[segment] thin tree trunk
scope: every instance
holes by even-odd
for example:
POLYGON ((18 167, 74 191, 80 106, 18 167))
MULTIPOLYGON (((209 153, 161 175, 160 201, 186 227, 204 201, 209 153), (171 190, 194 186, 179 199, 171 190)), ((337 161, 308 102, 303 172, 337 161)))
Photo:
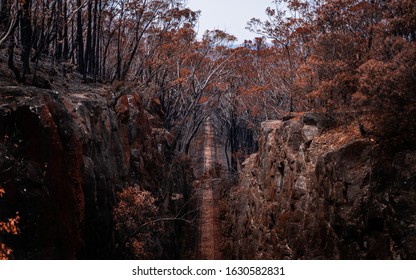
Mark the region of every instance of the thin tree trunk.
POLYGON ((102 6, 102 2, 103 1, 99 0, 98 7, 98 11, 97 28, 96 45, 95 56, 96 62, 95 60, 96 68, 95 75, 99 77, 101 77, 100 60, 100 53, 101 47, 100 43, 101 31, 101 20, 102 6))
POLYGON ((96 77, 97 71, 96 72, 97 65, 96 61, 97 61, 96 51, 98 39, 97 36, 97 26, 98 22, 97 21, 97 17, 98 1, 94 0, 93 19, 92 41, 91 55, 90 58, 90 72, 93 76, 93 80, 96 81, 96 77))
POLYGON ((67 60, 69 57, 69 48, 68 29, 68 15, 67 4, 67 0, 64 0, 63 15, 63 19, 64 23, 63 28, 63 59, 67 60))
POLYGON ((79 72, 85 76, 86 72, 84 60, 84 53, 83 34, 82 13, 82 5, 81 0, 77 0, 77 9, 78 7, 77 16, 77 36, 76 40, 77 46, 77 52, 78 68, 79 72))
POLYGON ((57 0, 57 10, 58 12, 56 20, 57 43, 56 44, 55 56, 58 61, 62 58, 63 54, 63 26, 62 11, 63 9, 62 0, 57 0))
POLYGON ((84 58, 86 72, 91 73, 91 64, 92 46, 92 5, 91 1, 89 1, 87 7, 87 32, 86 39, 85 56, 85 60, 84 58))
POLYGON ((121 80, 121 25, 119 28, 117 44, 117 59, 116 76, 117 80, 121 80))
POLYGON ((16 80, 20 82, 20 73, 16 66, 14 64, 14 52, 15 42, 14 33, 13 31, 9 38, 8 49, 8 67, 12 70, 15 75, 16 80))
POLYGON ((117 80, 121 80, 121 65, 122 61, 121 54, 121 29, 123 24, 124 12, 124 2, 123 0, 121 4, 120 21, 118 29, 117 48, 117 56, 116 73, 115 77, 117 80))
POLYGON ((23 65, 22 80, 24 80, 26 74, 30 74, 30 54, 32 43, 32 30, 30 17, 30 13, 31 1, 29 0, 25 0, 23 6, 23 10, 20 23, 21 29, 21 39, 22 47, 21 58, 23 65))
POLYGON ((20 82, 20 73, 18 69, 14 64, 14 51, 15 43, 14 32, 18 25, 20 16, 20 11, 16 14, 14 19, 10 17, 12 12, 7 9, 7 0, 3 0, 2 2, 2 8, 1 12, 2 17, 1 21, 4 26, 8 26, 10 23, 10 29, 7 36, 8 40, 8 66, 10 70, 14 73, 16 80, 20 82), (3 6, 4 4, 5 6, 4 8, 3 6), (2 9, 5 8, 5 10, 2 9))

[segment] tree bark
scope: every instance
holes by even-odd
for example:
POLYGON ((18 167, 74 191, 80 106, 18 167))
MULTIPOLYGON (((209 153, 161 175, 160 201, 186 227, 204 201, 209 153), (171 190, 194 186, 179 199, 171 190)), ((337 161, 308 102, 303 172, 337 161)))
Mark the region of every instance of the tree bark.
POLYGON ((62 15, 63 9, 62 0, 57 0, 57 10, 58 12, 56 20, 56 39, 56 43, 55 56, 58 61, 62 59, 63 55, 63 20, 62 15))
POLYGON ((64 0, 63 13, 63 54, 62 56, 64 60, 67 60, 69 57, 69 48, 68 29, 68 15, 67 0, 64 0))
POLYGON ((32 31, 30 15, 31 0, 25 0, 23 4, 23 11, 21 17, 20 23, 21 29, 21 41, 22 47, 21 58, 23 65, 22 80, 24 80, 26 74, 30 74, 30 55, 32 44, 32 31))
POLYGON ((84 53, 83 34, 82 13, 82 5, 81 0, 77 0, 77 9, 78 7, 77 14, 77 31, 76 35, 77 51, 78 69, 80 73, 84 75, 84 79, 85 78, 86 70, 85 72, 84 53))
POLYGON ((97 21, 98 15, 97 17, 98 9, 98 1, 94 0, 93 19, 92 41, 91 55, 90 58, 90 72, 93 76, 93 80, 96 81, 97 71, 97 58, 98 60, 96 49, 97 49, 97 45, 99 40, 97 36, 97 27, 98 23, 97 21))
POLYGON ((91 1, 89 1, 87 7, 87 32, 86 39, 85 56, 85 60, 84 58, 86 72, 91 73, 91 65, 92 45, 92 5, 91 1))
POLYGON ((11 18, 12 14, 10 9, 8 7, 8 0, 2 0, 1 15, 1 24, 4 26, 9 26, 9 30, 7 32, 6 37, 2 38, 5 40, 8 39, 8 66, 10 70, 14 73, 16 80, 20 82, 20 73, 18 68, 14 64, 14 51, 15 43, 14 32, 18 25, 20 16, 20 11, 16 13, 15 18, 11 18))
POLYGON ((8 24, 8 19, 7 21, 8 15, 8 1, 6 0, 1 0, 0 20, 0 26, 2 31, 7 32, 8 24))
POLYGON ((16 80, 20 82, 20 73, 16 66, 14 64, 14 52, 15 42, 14 35, 14 31, 13 31, 9 38, 8 49, 8 67, 12 70, 15 75, 16 80))

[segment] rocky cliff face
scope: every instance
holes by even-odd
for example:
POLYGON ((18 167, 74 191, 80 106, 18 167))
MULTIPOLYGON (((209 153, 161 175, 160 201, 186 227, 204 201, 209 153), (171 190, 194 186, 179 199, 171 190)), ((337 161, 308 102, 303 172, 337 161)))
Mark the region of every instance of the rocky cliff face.
POLYGON ((353 122, 349 125, 326 130, 325 117, 317 114, 307 114, 284 121, 271 121, 263 123, 258 153, 252 155, 245 162, 238 186, 233 188, 229 196, 229 205, 226 225, 224 231, 228 241, 223 253, 227 257, 241 259, 411 259, 416 258, 416 217, 412 214, 416 209, 415 199, 416 173, 416 152, 412 150, 404 150, 393 153, 386 153, 383 147, 370 137, 364 138, 358 124, 353 122))
MULTIPOLYGON (((116 193, 128 185, 139 184, 142 188, 151 192, 157 199, 160 215, 172 215, 189 198, 192 181, 192 172, 187 160, 179 161, 173 157, 172 148, 173 136, 160 125, 160 120, 143 110, 138 93, 121 94, 104 88, 86 88, 66 93, 27 87, 5 86, 0 89, 0 181, 7 194, 1 202, 2 215, 13 216, 17 210, 22 218, 19 227, 22 233, 10 241, 16 258, 42 259, 95 258, 112 258, 114 245, 112 210, 116 202, 116 193), (172 192, 182 194, 184 199, 180 201, 171 201, 172 192)), ((160 258, 180 258, 178 248, 184 244, 178 235, 183 229, 175 223, 164 228, 164 236, 158 241, 163 249, 153 257, 160 258)))

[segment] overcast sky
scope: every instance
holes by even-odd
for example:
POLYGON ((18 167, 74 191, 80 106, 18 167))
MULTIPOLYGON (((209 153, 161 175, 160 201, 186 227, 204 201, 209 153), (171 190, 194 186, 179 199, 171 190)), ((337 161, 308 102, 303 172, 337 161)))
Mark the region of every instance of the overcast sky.
POLYGON ((199 34, 203 34, 205 30, 220 29, 237 37, 240 44, 246 39, 252 39, 258 36, 245 29, 249 20, 254 17, 259 18, 265 18, 265 11, 268 6, 272 6, 272 0, 188 0, 188 7, 194 10, 200 10, 201 12, 199 27, 199 34))

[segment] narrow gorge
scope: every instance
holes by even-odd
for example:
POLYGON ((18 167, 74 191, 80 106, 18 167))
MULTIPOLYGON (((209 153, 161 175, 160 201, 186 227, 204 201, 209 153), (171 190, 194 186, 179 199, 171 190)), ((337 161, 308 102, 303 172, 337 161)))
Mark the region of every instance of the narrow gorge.
POLYGON ((282 120, 262 122, 257 152, 249 156, 242 164, 242 172, 238 175, 226 171, 225 146, 212 118, 205 119, 194 142, 195 154, 192 160, 173 155, 174 136, 161 125, 163 116, 157 103, 153 104, 153 113, 144 109, 137 93, 121 94, 108 88, 83 89, 83 93, 63 94, 57 91, 27 87, 5 86, 0 88, 2 101, 0 108, 1 122, 1 179, 7 195, 0 203, 8 216, 18 211, 20 234, 9 238, 16 258, 42 259, 61 258, 124 258, 275 259, 405 259, 416 257, 416 235, 413 230, 416 223, 414 213, 416 152, 406 149, 394 154, 388 153, 382 143, 368 135, 364 136, 359 123, 353 120, 342 125, 333 125, 326 113, 299 113, 282 120), (138 200, 145 208, 132 204, 152 218, 140 217, 136 222, 145 241, 138 252, 119 242, 129 240, 135 228, 124 228, 127 233, 116 231, 128 217, 113 216, 121 200, 117 193, 130 186, 135 186, 140 194, 148 193, 152 201, 138 200), (156 212, 146 212, 146 207, 156 207, 156 212), (193 169, 201 171, 195 177, 193 169), (150 225, 142 228, 139 223, 150 225))
POLYGON ((204 152, 203 157, 204 161, 203 170, 206 177, 202 183, 202 187, 200 191, 200 201, 199 234, 199 246, 198 250, 201 259, 211 260, 216 258, 216 249, 215 234, 217 231, 216 226, 214 223, 214 208, 213 185, 211 181, 212 168, 213 164, 214 136, 212 130, 212 125, 209 119, 206 119, 204 126, 204 134, 205 138, 204 145, 204 152))

